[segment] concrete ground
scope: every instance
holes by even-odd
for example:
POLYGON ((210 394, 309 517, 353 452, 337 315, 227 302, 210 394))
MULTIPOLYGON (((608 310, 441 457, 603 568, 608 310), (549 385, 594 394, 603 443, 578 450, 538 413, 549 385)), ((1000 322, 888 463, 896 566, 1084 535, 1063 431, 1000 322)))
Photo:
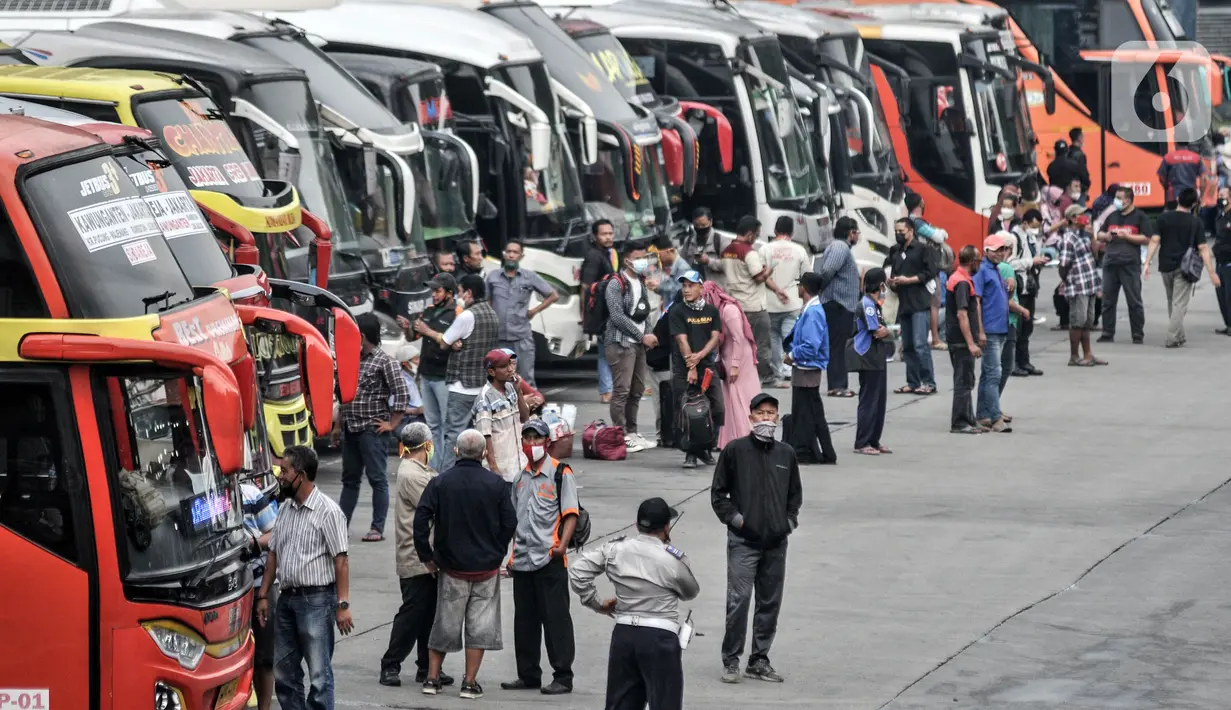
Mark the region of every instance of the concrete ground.
MULTIPOLYGON (((785 603, 771 660, 788 681, 778 686, 747 680, 735 687, 718 683, 725 594, 724 531, 709 508, 708 470, 682 471, 679 452, 652 450, 618 463, 596 462, 574 457, 583 503, 592 513, 595 535, 624 533, 641 499, 660 494, 685 512, 674 543, 688 553, 703 590, 690 607, 700 635, 685 653, 686 706, 696 708, 826 707, 864 710, 922 708, 1226 708, 1231 694, 1231 642, 1221 632, 1230 618, 1227 532, 1231 532, 1231 490, 1226 490, 1225 369, 1231 339, 1212 333, 1220 319, 1208 280, 1199 286, 1187 319, 1189 346, 1175 351, 1162 348, 1166 314, 1159 277, 1147 281, 1147 344, 1131 346, 1122 302, 1119 343, 1095 348, 1112 365, 1104 368, 1067 368, 1067 333, 1051 332, 1050 283, 1045 282, 1047 324, 1034 337, 1035 362, 1046 376, 1010 380, 1003 408, 1015 416, 1014 434, 971 437, 948 435, 951 379, 947 355, 934 352, 941 393, 928 398, 891 394, 885 441, 896 454, 869 458, 851 454, 855 400, 824 399, 840 455, 839 465, 804 467, 805 503, 790 549, 785 603)), ((377 685, 378 668, 399 599, 392 542, 360 544, 370 511, 367 485, 352 532, 352 602, 357 632, 336 645, 337 706, 377 708, 465 708, 454 688, 438 698, 423 697, 413 682, 413 659, 404 668, 402 689, 377 685)), ((572 604, 577 642, 575 693, 558 699, 500 690, 499 682, 514 678, 511 584, 503 583, 505 651, 487 655, 480 677, 487 695, 476 705, 492 707, 602 708, 611 621, 572 604)), ((539 383, 552 401, 579 403, 579 425, 607 415, 591 379, 544 374, 539 383)), ((340 491, 337 460, 326 465, 320 480, 330 496, 340 491)), ((652 440, 653 406, 648 398, 641 403, 640 429, 652 440)), ((903 383, 902 364, 892 364, 891 385, 903 383)), ((450 657, 445 670, 460 677, 461 658, 450 657)))

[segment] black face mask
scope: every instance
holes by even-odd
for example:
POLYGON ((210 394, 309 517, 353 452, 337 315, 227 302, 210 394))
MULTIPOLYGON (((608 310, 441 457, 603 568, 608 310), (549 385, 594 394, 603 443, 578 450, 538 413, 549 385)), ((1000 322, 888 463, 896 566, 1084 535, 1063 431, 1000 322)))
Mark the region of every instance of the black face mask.
POLYGON ((904 233, 898 232, 894 234, 897 245, 904 246, 906 242, 906 237, 904 233))
POLYGON ((696 232, 699 242, 704 243, 708 241, 710 234, 712 230, 712 227, 706 227, 704 228, 696 228, 696 232))
POLYGON ((297 476, 293 484, 287 483, 283 481, 279 481, 279 486, 277 496, 278 502, 284 502, 294 497, 296 494, 300 483, 297 476))

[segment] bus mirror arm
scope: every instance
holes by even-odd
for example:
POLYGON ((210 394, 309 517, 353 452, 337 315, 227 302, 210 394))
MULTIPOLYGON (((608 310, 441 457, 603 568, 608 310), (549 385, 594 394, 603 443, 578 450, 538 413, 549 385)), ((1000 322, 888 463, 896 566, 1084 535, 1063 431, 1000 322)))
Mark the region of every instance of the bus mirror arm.
POLYGON ((1054 114, 1056 109, 1056 91, 1054 78, 1052 72, 1046 67, 1044 55, 1040 53, 1040 63, 1031 62, 1019 56, 1009 54, 1004 56, 1008 61, 1022 69, 1032 72, 1044 82, 1044 103, 1046 112, 1050 115, 1054 114))
POLYGON ((332 237, 330 228, 325 221, 303 208, 302 213, 302 224, 315 235, 311 245, 311 251, 315 257, 315 284, 318 288, 326 289, 328 284, 332 251, 332 237))

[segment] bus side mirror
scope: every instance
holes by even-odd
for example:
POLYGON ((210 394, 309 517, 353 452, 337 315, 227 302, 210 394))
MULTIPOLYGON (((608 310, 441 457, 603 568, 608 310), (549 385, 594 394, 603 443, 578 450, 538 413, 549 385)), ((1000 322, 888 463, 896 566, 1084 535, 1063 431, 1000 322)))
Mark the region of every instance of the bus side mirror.
POLYGON ((337 307, 333 308, 334 324, 333 344, 340 398, 343 404, 353 401, 357 391, 361 345, 360 340, 361 336, 356 322, 349 312, 337 307))
POLYGON ((548 169, 550 165, 551 153, 551 137, 552 129, 551 125, 546 123, 532 122, 530 127, 531 149, 531 166, 537 173, 548 169))
POLYGON ((244 457, 244 434, 242 417, 240 416, 241 400, 239 388, 233 375, 229 369, 213 364, 208 364, 201 368, 204 410, 219 467, 224 475, 235 475, 243 469, 244 457))

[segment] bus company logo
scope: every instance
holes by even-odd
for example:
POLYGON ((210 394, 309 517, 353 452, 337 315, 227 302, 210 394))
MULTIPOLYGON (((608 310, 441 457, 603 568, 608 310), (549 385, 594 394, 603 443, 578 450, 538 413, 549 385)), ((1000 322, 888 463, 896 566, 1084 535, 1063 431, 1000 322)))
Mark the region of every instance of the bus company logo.
POLYGON ((1147 42, 1126 42, 1110 53, 1110 107, 1112 127, 1118 136, 1135 143, 1175 143, 1181 146, 1200 140, 1207 135, 1212 123, 1213 110, 1207 85, 1206 68, 1211 62, 1210 55, 1202 45, 1192 42, 1171 42, 1167 48, 1151 47, 1147 42))
POLYGON ((129 177, 134 185, 139 188, 149 188, 157 185, 157 180, 152 169, 129 173, 129 177))
POLYGON ((208 625, 214 622, 219 618, 219 614, 217 610, 209 610, 204 612, 202 617, 203 625, 208 625))
POLYGON ((238 331, 242 328, 242 324, 237 315, 231 314, 223 318, 203 323, 200 317, 195 316, 189 319, 172 323, 172 329, 176 338, 181 344, 192 347, 198 346, 213 340, 221 339, 238 331))
POLYGON ((288 229, 296 226, 296 215, 293 211, 290 211, 279 214, 265 216, 265 227, 274 230, 281 229, 288 229))
POLYGON ((120 185, 118 171, 113 162, 103 162, 102 167, 102 175, 86 179, 80 182, 80 197, 88 197, 96 194, 107 193, 114 195, 118 195, 120 191, 120 185))

